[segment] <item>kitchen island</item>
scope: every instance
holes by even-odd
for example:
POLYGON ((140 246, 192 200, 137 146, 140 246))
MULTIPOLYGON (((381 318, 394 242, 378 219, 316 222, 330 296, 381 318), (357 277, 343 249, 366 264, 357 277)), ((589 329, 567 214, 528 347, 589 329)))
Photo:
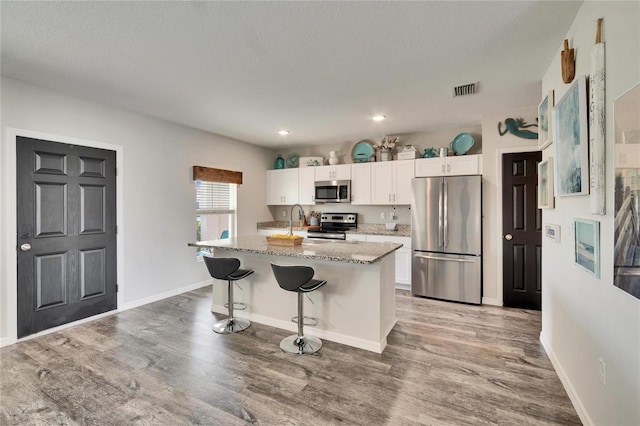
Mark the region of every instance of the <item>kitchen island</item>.
MULTIPOLYGON (((232 239, 205 241, 188 244, 195 247, 214 248, 214 257, 234 257, 240 259, 243 269, 253 269, 255 273, 238 283, 234 296, 235 301, 245 303, 248 309, 242 311, 234 311, 234 315, 256 322, 295 332, 298 326, 290 320, 297 313, 297 297, 295 293, 282 290, 278 285, 273 275, 270 264, 287 265, 306 265, 315 269, 315 278, 327 280, 327 284, 318 290, 306 295, 311 300, 305 300, 305 316, 315 317, 319 323, 316 327, 305 326, 305 334, 379 353, 384 350, 388 334, 395 324, 395 256, 388 256, 403 246, 396 243, 378 243, 355 241, 304 240, 300 246, 288 247, 268 244, 264 236, 249 236, 232 239)), ((227 286, 222 282, 216 280, 213 285, 212 312, 226 314, 227 286)))

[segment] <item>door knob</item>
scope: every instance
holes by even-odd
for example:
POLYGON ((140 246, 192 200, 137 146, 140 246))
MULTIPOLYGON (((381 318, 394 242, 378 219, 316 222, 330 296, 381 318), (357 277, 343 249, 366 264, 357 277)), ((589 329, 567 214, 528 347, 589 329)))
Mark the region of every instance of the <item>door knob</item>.
POLYGON ((31 250, 31 245, 29 243, 25 243, 20 246, 20 249, 25 252, 31 250))
POLYGON ((508 241, 511 241, 513 237, 511 234, 507 234, 503 237, 508 241))

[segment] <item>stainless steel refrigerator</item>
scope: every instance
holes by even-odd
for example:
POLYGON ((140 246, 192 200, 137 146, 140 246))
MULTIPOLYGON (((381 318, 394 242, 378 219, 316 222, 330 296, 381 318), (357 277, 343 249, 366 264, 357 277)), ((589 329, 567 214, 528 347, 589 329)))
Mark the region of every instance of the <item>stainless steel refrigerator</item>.
POLYGON ((412 293, 416 295, 475 304, 481 304, 482 280, 482 191, 481 176, 453 176, 443 177, 414 178, 412 182, 411 224, 412 228, 412 293))

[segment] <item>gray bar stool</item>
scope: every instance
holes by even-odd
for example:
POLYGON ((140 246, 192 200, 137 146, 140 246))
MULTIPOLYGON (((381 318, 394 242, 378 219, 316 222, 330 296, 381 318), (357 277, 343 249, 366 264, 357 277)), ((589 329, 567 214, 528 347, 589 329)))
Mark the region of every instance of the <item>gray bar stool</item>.
POLYGON ((240 261, 235 258, 216 258, 207 256, 203 256, 204 261, 211 276, 214 278, 228 281, 228 318, 217 322, 213 326, 213 331, 221 334, 225 334, 237 332, 245 330, 251 324, 248 320, 240 318, 234 318, 233 313, 234 309, 233 292, 233 282, 244 278, 252 274, 255 271, 249 270, 239 269, 240 265, 240 261))
POLYGON ((304 320, 303 311, 303 293, 315 291, 327 283, 325 280, 312 279, 314 275, 313 268, 306 266, 280 266, 272 263, 271 266, 277 282, 282 289, 298 293, 298 313, 297 317, 298 331, 297 335, 288 336, 280 342, 280 348, 285 352, 297 354, 311 354, 316 352, 322 347, 322 342, 319 338, 312 336, 304 336, 303 331, 304 320))

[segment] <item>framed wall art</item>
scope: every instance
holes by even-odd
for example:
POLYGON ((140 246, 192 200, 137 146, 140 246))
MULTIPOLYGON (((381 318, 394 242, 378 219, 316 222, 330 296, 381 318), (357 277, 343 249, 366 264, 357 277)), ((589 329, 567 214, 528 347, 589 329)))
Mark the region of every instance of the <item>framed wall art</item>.
POLYGON ((553 141, 555 148, 555 192, 557 196, 585 195, 589 193, 589 167, 587 105, 586 76, 578 76, 553 109, 553 141))
POLYGON ((574 253, 574 261, 582 268, 593 274, 598 278, 600 277, 600 247, 599 222, 595 221, 580 219, 574 219, 575 248, 574 253))
POLYGON ((606 215, 606 193, 605 189, 606 179, 605 140, 606 129, 605 108, 605 45, 601 40, 601 28, 603 19, 599 18, 597 22, 596 43, 591 50, 591 65, 589 77, 589 128, 590 184, 590 213, 602 215, 606 215))
POLYGON ((640 216, 639 212, 640 196, 640 83, 614 101, 614 125, 615 129, 614 162, 615 173, 614 184, 614 254, 613 265, 615 286, 640 300, 640 257, 637 253, 640 249, 640 216))
POLYGON ((550 90, 548 94, 538 106, 538 145, 540 150, 544 149, 552 143, 552 115, 554 103, 554 91, 550 90))
POLYGON ((538 164, 538 208, 542 209, 545 208, 554 208, 554 194, 553 171, 553 157, 549 157, 547 160, 543 161, 538 164))

